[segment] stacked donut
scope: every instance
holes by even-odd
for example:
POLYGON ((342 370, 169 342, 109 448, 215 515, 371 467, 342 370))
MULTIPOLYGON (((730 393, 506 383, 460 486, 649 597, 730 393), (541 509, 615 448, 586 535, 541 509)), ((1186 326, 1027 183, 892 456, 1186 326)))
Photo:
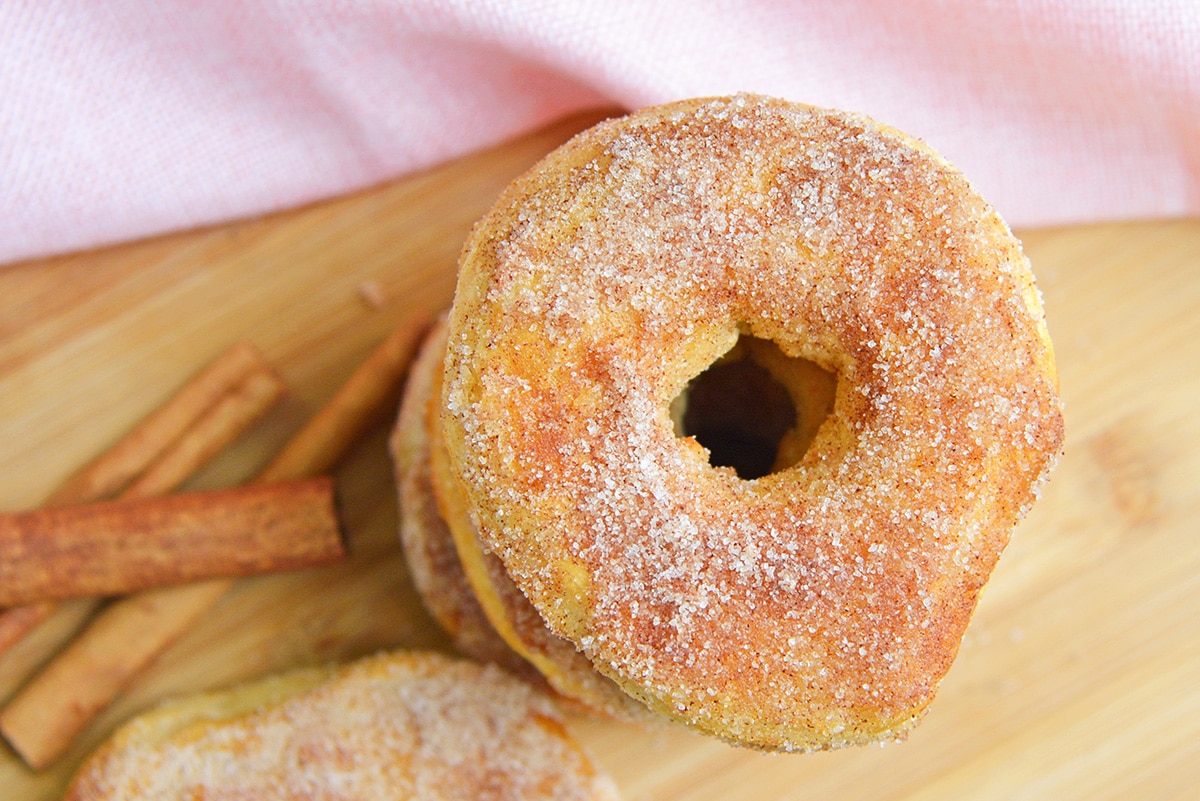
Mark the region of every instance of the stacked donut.
POLYGON ((409 382, 393 444, 401 496, 403 540, 416 583, 431 611, 469 655, 511 665, 583 707, 628 719, 666 717, 736 744, 769 750, 814 750, 895 739, 915 726, 952 662, 982 586, 1061 450, 1063 425, 1053 354, 1031 268, 1004 222, 953 167, 920 142, 863 117, 753 95, 674 102, 605 122, 573 138, 512 184, 476 227, 464 248, 453 308, 427 341, 409 382))
POLYGON ((448 324, 444 316, 431 328, 411 368, 398 421, 391 442, 401 506, 401 540, 412 578, 428 610, 450 635, 461 652, 483 662, 493 662, 584 709, 626 720, 649 719, 648 711, 607 678, 593 670, 590 662, 572 643, 551 633, 534 607, 508 577, 500 560, 482 547, 449 465, 441 428, 441 382, 448 324))

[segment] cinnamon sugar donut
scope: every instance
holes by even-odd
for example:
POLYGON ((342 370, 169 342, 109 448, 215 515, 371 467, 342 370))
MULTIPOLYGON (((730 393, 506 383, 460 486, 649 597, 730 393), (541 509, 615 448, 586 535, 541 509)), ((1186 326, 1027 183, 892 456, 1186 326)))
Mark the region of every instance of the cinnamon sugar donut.
POLYGON ((1005 223, 954 168, 923 144, 866 118, 752 95, 676 102, 599 124, 570 141, 508 187, 464 246, 450 329, 444 398, 446 447, 483 543, 557 634, 574 641, 599 669, 653 709, 728 741, 765 749, 821 749, 897 738, 916 724, 953 660, 983 584, 1061 449, 1063 426, 1051 345, 1030 267, 1005 223), (713 464, 696 438, 676 436, 668 409, 684 388, 739 341, 750 336, 837 376, 833 407, 798 462, 753 480, 713 464))
POLYGON ((127 801, 131 799, 288 799, 338 798, 347 801, 423 800, 481 798, 517 801, 614 801, 618 796, 612 781, 600 773, 570 733, 550 700, 499 669, 426 653, 399 653, 369 658, 342 668, 299 670, 222 692, 202 694, 166 704, 125 724, 85 762, 66 793, 66 801, 127 801))

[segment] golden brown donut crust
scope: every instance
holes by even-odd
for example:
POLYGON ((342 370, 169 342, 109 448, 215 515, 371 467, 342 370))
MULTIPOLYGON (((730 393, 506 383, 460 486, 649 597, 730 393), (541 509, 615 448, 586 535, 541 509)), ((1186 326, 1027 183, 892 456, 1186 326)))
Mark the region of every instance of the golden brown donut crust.
POLYGON ((475 229, 461 257, 446 372, 444 425, 448 451, 486 544, 555 632, 577 643, 599 669, 658 711, 730 741, 767 749, 808 750, 895 738, 916 723, 951 663, 983 583, 1061 449, 1063 426, 1052 351, 1030 266, 1004 222, 957 171, 925 145, 864 117, 751 96, 681 101, 603 123, 566 143, 510 186, 475 229), (772 341, 789 356, 810 360, 839 376, 833 410, 799 464, 750 482, 708 464, 703 447, 673 433, 667 406, 688 382, 732 347, 741 333, 772 341))

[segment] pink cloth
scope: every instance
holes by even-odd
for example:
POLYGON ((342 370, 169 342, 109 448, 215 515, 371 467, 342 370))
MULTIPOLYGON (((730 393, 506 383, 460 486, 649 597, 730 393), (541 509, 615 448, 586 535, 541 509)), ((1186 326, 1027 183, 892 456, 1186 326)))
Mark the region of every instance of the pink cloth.
POLYGON ((996 0, 962 3, 945 0, 832 0, 821 2, 750 0, 663 0, 656 2, 508 0, 373 0, 198 2, 191 0, 0 0, 0 263, 276 210, 384 181, 513 136, 573 110, 610 102, 632 107, 688 96, 750 91, 863 112, 921 137, 958 165, 1015 227, 1200 212, 1200 4, 1189 0, 996 0))

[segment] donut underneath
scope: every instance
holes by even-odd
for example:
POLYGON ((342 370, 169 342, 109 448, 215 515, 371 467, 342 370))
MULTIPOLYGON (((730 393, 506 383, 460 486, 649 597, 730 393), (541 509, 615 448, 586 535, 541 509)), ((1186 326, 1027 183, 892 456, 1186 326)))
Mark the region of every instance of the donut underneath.
MULTIPOLYGON (((440 415, 431 415, 429 429, 431 482, 442 519, 449 532, 471 591, 494 630, 511 649, 527 661, 561 697, 586 711, 626 722, 650 724, 656 720, 645 706, 627 694, 610 678, 596 671, 590 661, 578 651, 575 644, 552 633, 536 610, 508 577, 499 558, 483 550, 450 468, 441 434, 440 415)), ((433 397, 440 397, 440 381, 435 375, 433 397)))
POLYGON ((539 684, 540 675, 495 632, 474 594, 459 560, 453 540, 439 510, 430 472, 430 441, 428 426, 435 384, 439 387, 447 332, 446 319, 442 317, 437 320, 427 333, 409 371, 397 420, 389 441, 398 492, 400 539, 411 578, 421 600, 434 619, 450 636, 456 648, 465 655, 482 662, 493 662, 521 677, 539 684))

